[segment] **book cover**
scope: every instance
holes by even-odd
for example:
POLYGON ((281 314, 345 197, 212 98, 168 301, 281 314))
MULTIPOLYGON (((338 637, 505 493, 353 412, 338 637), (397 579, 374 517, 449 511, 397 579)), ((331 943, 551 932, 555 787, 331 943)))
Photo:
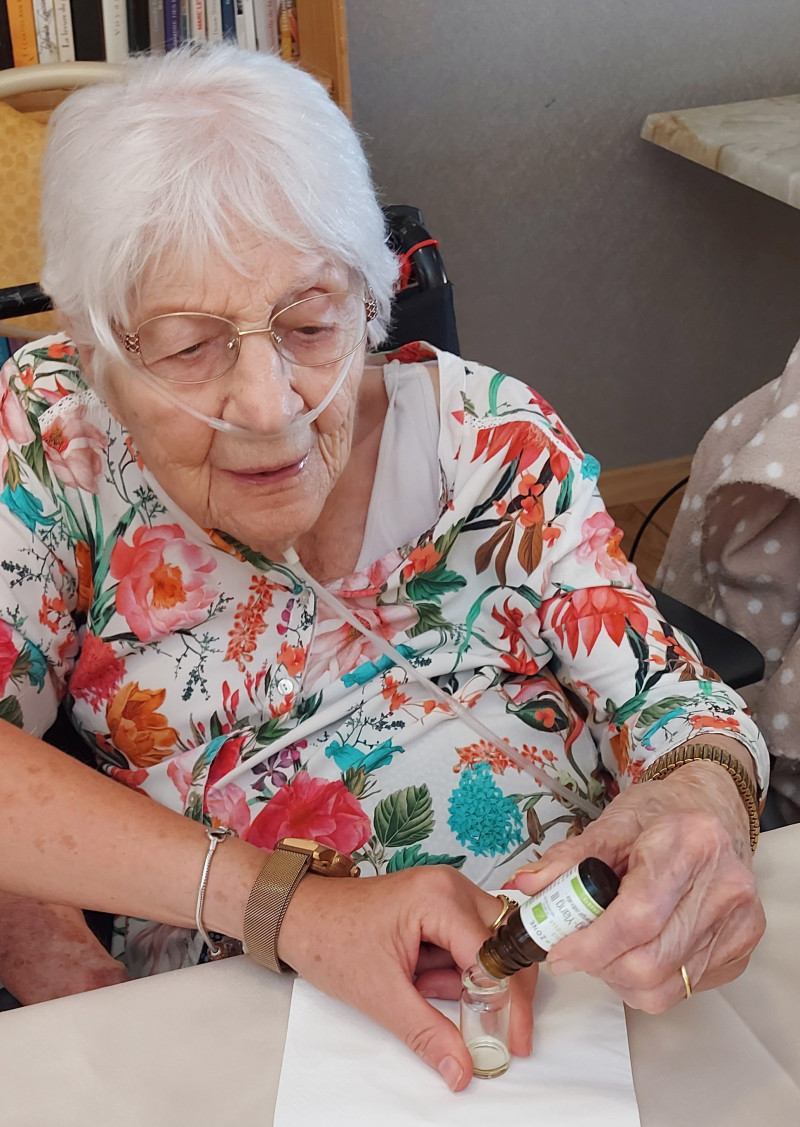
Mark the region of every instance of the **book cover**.
POLYGON ((164 54, 165 49, 165 9, 164 0, 149 0, 149 29, 150 53, 156 55, 164 54))
POLYGON ((102 7, 102 0, 71 0, 72 25, 76 61, 105 61, 105 46, 102 7))
POLYGON ((180 45, 182 37, 181 32, 181 5, 180 0, 164 0, 164 26, 165 50, 169 51, 180 45))
POLYGON ((111 63, 117 63, 124 62, 128 57, 128 36, 126 0, 102 0, 102 11, 106 60, 111 63))
POLYGON ((236 11, 235 22, 237 42, 239 46, 253 51, 257 49, 253 0, 235 0, 236 11))
POLYGON ((34 65, 38 63, 37 41, 32 0, 7 0, 7 9, 14 66, 34 65))
POLYGON ((280 5, 279 0, 253 0, 256 32, 257 47, 259 51, 267 53, 279 53, 280 46, 279 37, 279 17, 280 5))
POLYGON ((221 0, 222 26, 223 38, 232 42, 236 43, 235 8, 234 0, 221 0))
POLYGON ((0 69, 5 69, 12 68, 14 64, 13 51, 11 43, 10 30, 7 5, 0 1, 0 69))
POLYGON ((189 32, 192 39, 199 42, 206 40, 207 36, 207 29, 204 0, 189 0, 189 32))
POLYGON ((221 41, 223 37, 222 20, 222 9, 221 0, 205 0, 205 8, 207 32, 207 39, 211 42, 217 42, 221 41))
POLYGON ((54 0, 54 5, 56 28, 56 35, 58 47, 59 62, 70 62, 75 61, 75 51, 72 22, 72 15, 69 0, 54 0))
POLYGON ((59 61, 58 48, 53 0, 33 0, 33 8, 38 60, 40 64, 54 63, 59 61))
POLYGON ((149 51, 150 45, 149 14, 149 0, 126 0, 128 54, 133 55, 149 51))

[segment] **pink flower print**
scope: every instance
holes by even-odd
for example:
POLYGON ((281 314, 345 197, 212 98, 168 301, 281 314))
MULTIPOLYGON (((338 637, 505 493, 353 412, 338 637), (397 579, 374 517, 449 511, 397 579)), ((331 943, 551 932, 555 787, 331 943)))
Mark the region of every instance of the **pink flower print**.
POLYGON ((19 372, 13 359, 9 359, 0 370, 0 471, 4 482, 8 468, 8 452, 10 442, 20 446, 25 446, 34 440, 35 436, 22 405, 10 385, 11 378, 19 372))
POLYGON ((332 781, 310 776, 307 771, 299 771, 289 784, 280 787, 254 820, 246 836, 249 842, 263 849, 273 850, 277 842, 285 837, 296 837, 314 840, 351 855, 369 840, 372 830, 370 820, 355 797, 340 780, 332 781))
POLYGON ((4 622, 0 621, 0 697, 4 694, 14 665, 18 656, 18 651, 14 644, 12 629, 4 622))
POLYGON ((116 607, 140 641, 148 643, 181 629, 190 629, 205 619, 207 610, 218 593, 206 578, 216 567, 216 562, 199 546, 188 542, 178 524, 139 528, 134 531, 132 545, 118 539, 111 553, 110 568, 112 576, 119 581, 116 596, 116 607))
MULTIPOLYGON (((316 628, 307 661, 304 689, 308 690, 322 683, 332 683, 364 662, 376 660, 380 655, 377 646, 360 632, 337 616, 324 604, 318 604, 316 628)), ((419 619, 415 607, 408 605, 376 606, 368 600, 353 600, 350 607, 357 618, 367 627, 388 641, 392 641, 400 634, 411 629, 419 619)))
POLYGON ((42 434, 43 448, 49 467, 53 473, 64 485, 92 493, 97 492, 102 465, 101 453, 108 447, 107 437, 96 427, 85 420, 85 408, 80 406, 68 414, 60 414, 51 420, 42 434))
POLYGON ((375 596, 380 593, 389 576, 400 567, 403 562, 403 556, 399 551, 393 550, 361 571, 355 572, 335 584, 331 585, 331 590, 342 597, 360 597, 375 596))
POLYGON ((582 563, 591 562, 599 575, 605 579, 629 582, 633 581, 634 571, 619 547, 623 532, 617 527, 609 514, 604 510, 595 513, 584 521, 582 527, 582 541, 576 550, 576 557, 582 563))

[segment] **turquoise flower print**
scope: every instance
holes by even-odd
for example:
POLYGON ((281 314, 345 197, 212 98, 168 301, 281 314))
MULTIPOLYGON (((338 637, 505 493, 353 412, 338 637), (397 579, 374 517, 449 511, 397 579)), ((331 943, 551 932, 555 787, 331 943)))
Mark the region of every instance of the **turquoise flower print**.
POLYGON ((600 464, 597 459, 592 456, 587 454, 583 458, 580 469, 582 478, 586 480, 596 480, 599 476, 601 468, 600 464))
POLYGON ((38 689, 44 688, 47 666, 45 658, 40 648, 31 642, 26 643, 20 655, 25 661, 27 665, 26 673, 30 684, 38 689))
POLYGON ((6 485, 0 497, 0 502, 22 521, 29 530, 34 531, 38 524, 47 527, 53 525, 53 517, 44 517, 41 500, 19 485, 14 489, 6 485))
POLYGON ((404 748, 394 745, 390 738, 370 751, 365 753, 348 743, 343 744, 337 740, 330 741, 326 749, 326 756, 334 759, 339 770, 344 772, 352 768, 362 768, 366 773, 388 765, 391 761, 394 754, 403 752, 404 748))
POLYGON ((522 815, 513 799, 505 795, 493 780, 490 764, 482 763, 475 767, 463 771, 457 788, 453 791, 449 800, 449 825, 460 844, 469 847, 476 856, 498 855, 521 843, 523 839, 522 826, 522 815))
MULTIPOLYGON (((342 675, 342 682, 344 686, 350 688, 356 685, 364 685, 387 670, 394 667, 395 662, 387 656, 381 656, 375 661, 367 661, 362 663, 350 672, 342 675)), ((402 644, 396 648, 404 657, 409 658, 415 654, 413 648, 402 644)))

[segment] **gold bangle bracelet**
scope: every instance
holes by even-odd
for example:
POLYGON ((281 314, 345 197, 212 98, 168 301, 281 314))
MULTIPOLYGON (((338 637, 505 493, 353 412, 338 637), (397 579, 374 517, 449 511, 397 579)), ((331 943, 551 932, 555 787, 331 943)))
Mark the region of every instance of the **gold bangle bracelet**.
POLYGON ((690 743, 661 755, 646 768, 641 777, 640 782, 658 781, 666 778, 683 765, 691 762, 702 761, 714 762, 724 769, 732 778, 742 798, 749 821, 750 851, 755 852, 759 837, 760 827, 757 792, 748 772, 741 762, 728 751, 710 744, 694 744, 690 743))

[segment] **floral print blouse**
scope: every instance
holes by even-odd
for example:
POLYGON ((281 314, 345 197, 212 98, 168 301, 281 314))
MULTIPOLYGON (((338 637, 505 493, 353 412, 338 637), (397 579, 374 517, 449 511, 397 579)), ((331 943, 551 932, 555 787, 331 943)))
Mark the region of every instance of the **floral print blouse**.
MULTIPOLYGON (((485 887, 499 887, 521 863, 584 825, 580 811, 554 798, 336 615, 288 568, 213 530, 196 527, 151 477, 126 432, 82 379, 75 349, 63 336, 26 345, 0 372, 0 533, 3 545, 0 596, 0 717, 41 737, 62 705, 108 775, 199 821, 226 825, 265 850, 285 836, 313 838, 354 855, 367 875, 432 864, 451 864, 485 887)), ((329 587, 357 616, 515 747, 521 756, 599 805, 639 777, 650 760, 691 737, 727 733, 739 739, 756 758, 764 786, 768 760, 764 743, 739 697, 702 665, 691 642, 666 624, 619 549, 620 537, 597 492, 598 463, 582 452, 550 406, 528 386, 485 367, 414 345, 385 360, 389 366, 438 359, 440 424, 437 457, 441 491, 438 519, 416 538, 329 587)), ((199 935, 139 920, 120 920, 114 947, 135 975, 183 965, 203 957, 199 935)), ((378 503, 391 507, 404 482, 396 476, 378 503)))

